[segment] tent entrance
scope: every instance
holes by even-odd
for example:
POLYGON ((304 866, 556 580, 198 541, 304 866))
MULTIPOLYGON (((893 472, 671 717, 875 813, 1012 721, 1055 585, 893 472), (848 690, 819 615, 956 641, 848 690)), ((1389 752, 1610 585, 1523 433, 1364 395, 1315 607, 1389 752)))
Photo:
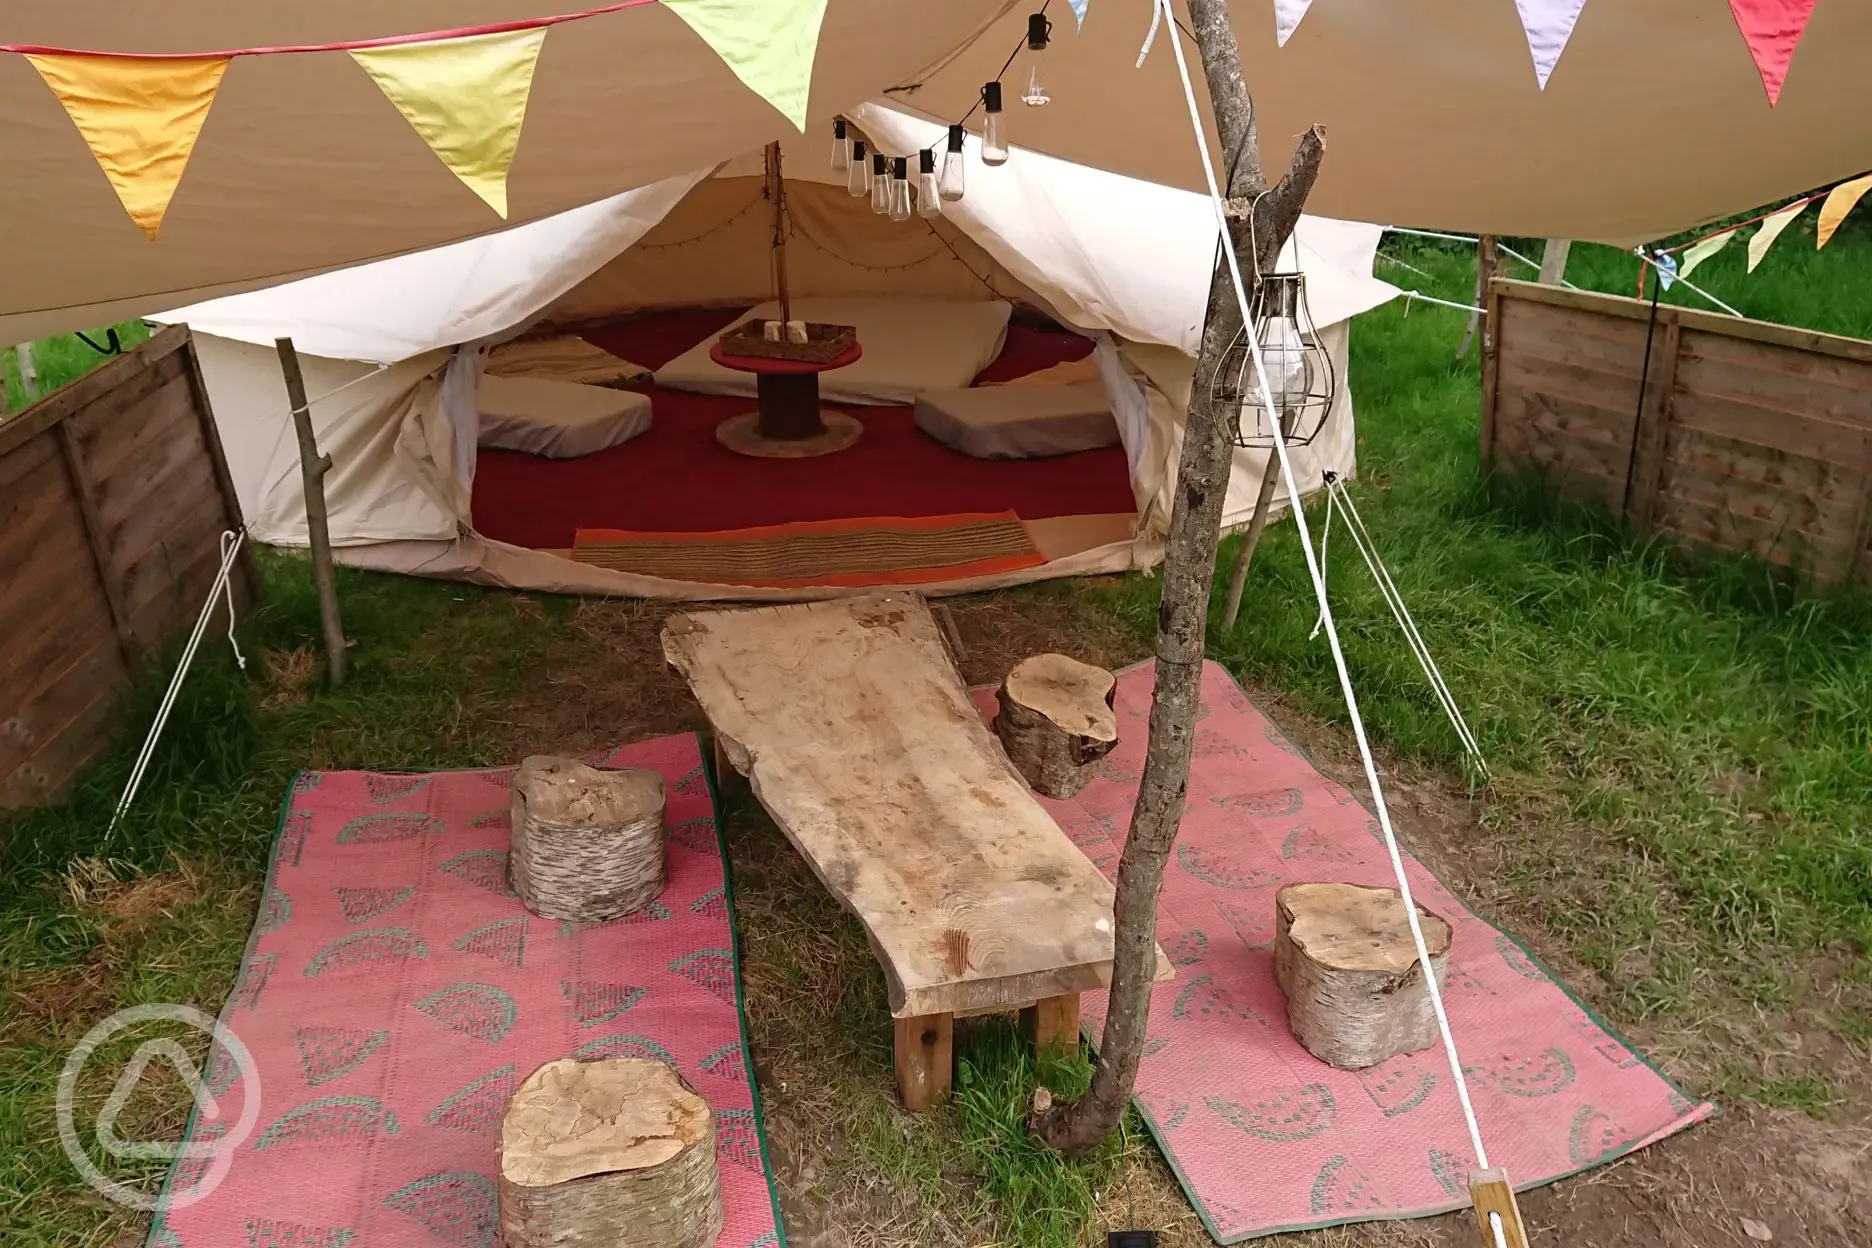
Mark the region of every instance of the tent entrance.
MULTIPOLYGON (((574 459, 549 459, 514 451, 481 449, 471 498, 474 529, 485 538, 619 571, 718 585, 807 588, 940 582, 1029 568, 1129 538, 1135 516, 1134 494, 1123 449, 1114 447, 1035 459, 978 459, 951 449, 916 427, 911 407, 827 404, 862 421, 866 433, 855 446, 833 455, 793 460, 738 456, 717 442, 716 426, 751 409, 748 397, 692 393, 645 382, 632 387, 652 400, 651 429, 627 442, 574 459), (1032 542, 1026 559, 1009 545, 1009 532, 982 519, 1011 516, 1032 542), (822 579, 799 570, 800 553, 816 546, 828 552, 822 579), (764 568, 752 531, 774 530, 773 568, 764 568), (683 550, 693 556, 694 575, 681 573, 683 550)), ((576 326, 578 336, 623 359, 655 371, 747 313, 739 306, 668 311, 576 326)), ((1091 341, 1053 325, 1011 322, 1001 354, 977 377, 977 384, 1003 382, 1090 355, 1091 341)))

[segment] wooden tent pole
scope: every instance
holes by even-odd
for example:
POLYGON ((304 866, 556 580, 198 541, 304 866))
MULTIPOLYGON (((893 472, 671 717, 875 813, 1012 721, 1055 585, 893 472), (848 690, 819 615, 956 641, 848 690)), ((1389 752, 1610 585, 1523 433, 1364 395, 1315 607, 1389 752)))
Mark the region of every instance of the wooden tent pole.
POLYGON ((275 339, 292 410, 292 419, 297 437, 314 576, 327 655, 329 681, 334 686, 343 684, 346 675, 347 645, 340 616, 329 533, 328 513, 322 479, 332 466, 332 459, 318 451, 299 359, 290 337, 275 339))
POLYGON ((786 219, 785 186, 782 171, 782 159, 779 141, 768 144, 766 155, 768 190, 774 209, 774 230, 772 251, 775 287, 783 324, 791 320, 786 255, 786 219))

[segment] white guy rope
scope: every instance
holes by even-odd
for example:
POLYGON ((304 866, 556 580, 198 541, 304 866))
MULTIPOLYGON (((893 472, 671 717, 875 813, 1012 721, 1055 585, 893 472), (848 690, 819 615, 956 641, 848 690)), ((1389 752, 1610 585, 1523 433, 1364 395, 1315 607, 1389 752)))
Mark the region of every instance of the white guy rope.
POLYGON ((1428 303, 1463 311, 1486 315, 1487 309, 1473 304, 1450 301, 1411 290, 1401 291, 1402 296, 1406 301, 1406 316, 1412 300, 1421 300, 1428 303))
MULTIPOLYGON (((1326 625, 1327 637, 1384 838, 1431 1003, 1479 1169, 1489 1168, 1486 1152, 1421 925, 1348 670, 1302 507, 1293 508, 1302 549, 1326 625)), ((1197 146, 1223 243, 1222 249, 1245 326, 1253 326, 1246 287, 1234 247, 1230 245, 1225 202, 1217 183, 1181 41, 1169 40, 1176 60, 1197 146)), ((1254 332, 1244 332, 1261 396, 1273 429, 1274 447, 1288 481, 1295 480, 1286 439, 1278 424, 1261 346, 1254 332)), ((1170 0, 1155 0, 1160 11, 1167 10, 1170 0)))
POLYGON ((1469 236, 1450 233, 1393 226, 1384 226, 1384 230, 1390 232, 1462 242, 1475 243, 1479 241, 1476 236, 1469 236))
POLYGON ((110 843, 119 824, 134 800, 154 753, 155 747, 166 723, 219 600, 225 596, 229 617, 228 636, 241 670, 245 669, 246 661, 234 640, 235 610, 230 580, 232 567, 246 537, 245 530, 222 532, 220 539, 222 558, 216 576, 134 765, 129 779, 108 826, 105 843, 110 843))
MULTIPOLYGON (((1334 474, 1327 474, 1325 481, 1330 509, 1335 500, 1346 517, 1346 528, 1385 600, 1464 748, 1484 777, 1490 773, 1477 741, 1470 729, 1388 569, 1377 552, 1376 544, 1365 525, 1345 484, 1334 474)), ((1321 565, 1325 567, 1325 536, 1323 532, 1321 542, 1321 565)), ((1321 624, 1316 624, 1315 635, 1321 624)))

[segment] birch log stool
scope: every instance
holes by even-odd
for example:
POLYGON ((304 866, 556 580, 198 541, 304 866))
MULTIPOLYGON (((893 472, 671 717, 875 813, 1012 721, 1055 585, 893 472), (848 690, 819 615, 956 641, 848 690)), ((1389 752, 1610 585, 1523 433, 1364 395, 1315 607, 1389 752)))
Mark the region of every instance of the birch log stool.
POLYGON ((724 1221, 713 1118, 708 1106, 672 1067, 658 1060, 614 1058, 592 1062, 563 1059, 542 1066, 521 1085, 510 1102, 501 1127, 498 1194, 500 1233, 507 1248, 714 1248, 724 1221))
POLYGON ((1114 709, 1115 679, 1111 673, 1055 652, 1028 657, 1012 669, 997 693, 999 708, 994 727, 1013 766, 1035 792, 1055 799, 1076 796, 1092 778, 1095 763, 1113 750, 1118 740, 1114 709))
POLYGON ((655 901, 665 883, 664 782, 659 772, 639 769, 604 771, 570 759, 533 755, 522 762, 513 783, 509 881, 529 911, 549 919, 601 922, 627 915, 655 901))
MULTIPOLYGON (((1307 883, 1284 886, 1276 896, 1275 977, 1286 997, 1291 1028, 1296 1039, 1316 1057, 1337 1068, 1355 1070, 1373 1066, 1399 1054, 1431 1047, 1438 1041, 1438 1030, 1399 891, 1339 883, 1307 883)), ((1432 967, 1442 983, 1452 936, 1451 924, 1420 905, 1417 909, 1432 967)))

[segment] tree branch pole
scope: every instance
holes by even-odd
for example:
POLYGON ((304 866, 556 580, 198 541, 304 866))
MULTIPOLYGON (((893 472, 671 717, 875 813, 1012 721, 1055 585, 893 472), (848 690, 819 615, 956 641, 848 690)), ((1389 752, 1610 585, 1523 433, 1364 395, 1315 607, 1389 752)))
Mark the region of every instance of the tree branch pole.
MULTIPOLYGON (((1097 1063, 1088 1095, 1035 1114, 1034 1129, 1052 1146, 1069 1153, 1091 1148, 1115 1130, 1132 1093, 1144 1042, 1154 976, 1157 903, 1165 865, 1177 833, 1187 786, 1221 516, 1232 459, 1235 412, 1217 410, 1208 384, 1241 326, 1241 315, 1226 265, 1218 261, 1212 276, 1163 562, 1148 752, 1116 885, 1113 977, 1097 1063)), ((1323 153, 1323 131, 1316 127, 1304 134, 1286 175, 1268 191, 1227 0, 1189 0, 1188 8, 1221 140, 1228 198, 1258 198, 1252 218, 1258 253, 1248 274, 1271 270, 1315 180, 1323 153)), ((1239 249, 1249 235, 1249 221, 1231 217, 1227 244, 1239 249)))
POLYGON ((347 664, 347 646, 340 615, 330 541, 328 513, 322 479, 332 467, 331 457, 318 451, 300 364, 291 338, 276 338, 276 345, 292 410, 292 419, 297 439, 308 523, 309 542, 326 651, 330 684, 336 686, 344 683, 347 664))

